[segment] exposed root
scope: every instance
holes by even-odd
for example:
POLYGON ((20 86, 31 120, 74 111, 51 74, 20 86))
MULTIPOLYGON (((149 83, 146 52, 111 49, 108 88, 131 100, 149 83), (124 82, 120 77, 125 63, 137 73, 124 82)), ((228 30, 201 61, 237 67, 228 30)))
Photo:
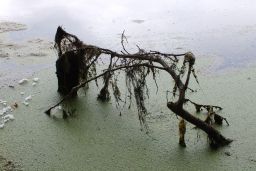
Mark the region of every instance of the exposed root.
POLYGON ((112 87, 112 91, 117 103, 122 100, 120 99, 121 94, 117 82, 118 76, 121 71, 125 73, 126 89, 128 93, 124 95, 127 96, 131 105, 132 96, 135 99, 139 120, 141 124, 147 128, 146 117, 148 113, 145 103, 149 96, 149 89, 146 81, 147 76, 151 74, 158 90, 157 80, 156 79, 160 70, 165 71, 174 81, 172 96, 179 96, 176 102, 168 102, 168 108, 183 119, 180 122, 179 126, 180 138, 179 142, 182 146, 186 146, 185 141, 185 137, 186 127, 185 120, 193 124, 208 134, 211 144, 216 145, 227 145, 232 141, 227 139, 219 133, 216 129, 211 126, 213 119, 216 124, 222 124, 223 120, 224 120, 228 123, 226 119, 217 114, 214 110, 222 110, 220 106, 198 104, 186 98, 186 94, 187 90, 193 91, 189 86, 191 76, 195 78, 197 83, 199 83, 194 67, 196 59, 193 53, 189 52, 180 54, 164 53, 156 51, 146 51, 138 46, 138 53, 132 53, 128 52, 124 45, 124 41, 128 43, 123 31, 121 39, 121 44, 123 49, 120 53, 107 49, 101 48, 96 46, 88 45, 79 40, 76 36, 66 32, 60 27, 58 27, 55 39, 55 46, 58 52, 59 57, 56 63, 59 91, 65 95, 63 99, 46 111, 46 114, 50 115, 51 109, 57 106, 69 98, 75 95, 80 88, 87 86, 89 82, 94 81, 97 83, 98 78, 103 78, 103 86, 97 98, 103 101, 110 101, 109 82, 112 87), (204 109, 208 111, 208 115, 205 122, 195 117, 190 113, 183 109, 183 105, 187 102, 191 103, 195 106, 197 113, 204 109), (102 55, 108 66, 106 69, 102 69, 102 74, 97 74, 96 66, 98 61, 102 61, 102 55), (183 58, 181 65, 183 66, 178 65, 180 58, 183 58), (184 82, 182 77, 186 77, 184 82))

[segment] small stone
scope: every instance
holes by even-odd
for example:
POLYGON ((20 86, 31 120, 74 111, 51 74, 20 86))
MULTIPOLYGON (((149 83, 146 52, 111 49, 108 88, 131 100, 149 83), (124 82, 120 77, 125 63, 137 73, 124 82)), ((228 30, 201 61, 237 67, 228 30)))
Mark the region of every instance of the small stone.
POLYGON ((22 79, 18 82, 20 85, 25 83, 28 82, 28 79, 24 78, 25 79, 22 79))
POLYGON ((24 99, 26 100, 24 101, 28 101, 32 100, 32 96, 30 95, 24 99))
POLYGON ((26 106, 30 105, 29 104, 29 103, 25 101, 22 103, 26 106))

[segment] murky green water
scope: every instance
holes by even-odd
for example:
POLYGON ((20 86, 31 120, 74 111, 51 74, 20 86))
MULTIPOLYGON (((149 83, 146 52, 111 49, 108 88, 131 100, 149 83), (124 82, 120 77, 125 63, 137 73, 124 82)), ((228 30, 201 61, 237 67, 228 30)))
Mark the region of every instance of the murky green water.
POLYGON ((1 96, 10 102, 18 101, 20 105, 18 109, 14 111, 15 121, 9 122, 1 132, 0 150, 1 154, 22 164, 25 170, 189 170, 243 170, 254 170, 256 154, 255 147, 254 110, 256 81, 254 77, 255 69, 249 69, 221 76, 199 77, 204 91, 191 96, 192 99, 205 103, 217 104, 224 107, 223 116, 228 118, 230 125, 218 128, 228 137, 235 140, 230 146, 215 151, 210 149, 204 133, 192 129, 193 125, 189 125, 186 138, 188 147, 184 149, 179 147, 177 125, 178 121, 174 115, 167 109, 164 90, 168 87, 168 82, 160 80, 161 90, 158 95, 151 91, 152 100, 148 103, 150 113, 148 121, 151 133, 148 135, 141 131, 136 112, 132 110, 123 109, 121 118, 118 111, 111 103, 105 104, 100 103, 95 99, 99 90, 93 86, 86 95, 80 94, 79 98, 73 102, 72 106, 76 108, 75 116, 66 120, 49 118, 43 112, 47 107, 57 101, 59 97, 56 91, 57 85, 53 68, 33 75, 40 78, 40 82, 35 88, 30 85, 18 86, 14 89, 6 88, 1 89, 1 96), (21 98, 20 91, 33 94, 33 99, 28 107, 20 104, 21 98), (229 152, 232 156, 227 156, 225 152, 229 152))
MULTIPOLYGON (((159 2, 131 1, 75 1, 65 4, 61 1, 16 1, 5 1, 0 2, 1 7, 0 14, 2 19, 14 20, 22 22, 28 25, 29 30, 11 34, 12 39, 16 41, 42 36, 52 39, 57 25, 62 25, 70 31, 78 35, 86 42, 119 50, 120 34, 124 28, 128 36, 131 50, 136 43, 145 48, 173 52, 192 50, 198 58, 197 63, 202 90, 195 94, 190 94, 191 99, 203 103, 220 105, 224 108, 222 115, 228 119, 230 126, 219 127, 223 134, 235 141, 230 146, 214 151, 209 148, 205 134, 200 131, 194 130, 192 125, 188 126, 186 137, 188 147, 184 149, 179 147, 178 140, 177 119, 166 107, 165 91, 172 83, 166 80, 165 74, 161 75, 159 92, 156 96, 154 84, 152 83, 151 99, 147 104, 151 113, 148 118, 149 127, 151 131, 149 135, 141 130, 135 109, 123 109, 122 114, 115 108, 114 101, 106 104, 100 103, 95 99, 100 89, 92 85, 86 94, 81 94, 71 105, 76 109, 75 116, 66 120, 49 118, 42 112, 59 99, 54 65, 56 55, 53 51, 48 56, 37 58, 19 58, 1 59, 1 66, 6 69, 9 63, 20 68, 19 72, 26 71, 26 67, 35 67, 31 75, 30 69, 27 75, 29 78, 40 77, 39 83, 34 87, 29 83, 23 86, 17 85, 17 77, 9 82, 15 86, 14 90, 7 85, 0 87, 0 97, 11 103, 18 102, 20 106, 13 113, 15 120, 7 123, 5 128, 0 130, 0 154, 21 164, 25 170, 171 170, 256 170, 255 128, 254 130, 256 84, 254 58, 256 24, 253 18, 256 6, 254 1, 232 1, 228 0, 221 2, 211 1, 163 1, 159 2), (25 98, 19 94, 23 91, 26 96, 32 94, 32 100, 28 107, 20 103, 25 98), (218 75, 210 73, 213 71, 221 71, 218 75), (235 67, 231 72, 225 69, 235 67), (44 61, 44 66, 39 65, 44 61), (250 63, 251 67, 245 68, 250 63), (224 154, 229 152, 231 156, 224 154)), ((31 45, 30 49, 24 51, 32 51, 35 46, 31 45)), ((14 69, 3 71, 13 73, 14 69)))

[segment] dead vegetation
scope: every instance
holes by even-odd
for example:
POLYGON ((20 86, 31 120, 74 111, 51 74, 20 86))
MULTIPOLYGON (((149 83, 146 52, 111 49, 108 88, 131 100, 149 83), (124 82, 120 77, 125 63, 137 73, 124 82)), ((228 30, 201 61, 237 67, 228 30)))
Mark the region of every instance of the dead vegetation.
POLYGON ((146 115, 149 114, 145 105, 145 101, 149 96, 149 90, 146 79, 151 75, 157 85, 156 79, 160 70, 168 73, 170 79, 174 80, 174 84, 169 86, 173 93, 167 95, 176 97, 174 101, 167 101, 167 107, 173 112, 182 118, 179 125, 180 137, 180 145, 186 146, 184 137, 186 130, 186 121, 207 133, 210 140, 210 144, 215 147, 223 146, 228 144, 233 141, 226 138, 211 125, 216 124, 221 124, 224 119, 228 125, 227 119, 216 113, 223 108, 212 105, 203 105, 193 102, 186 97, 187 90, 193 90, 188 87, 190 82, 191 76, 199 83, 194 67, 196 59, 194 55, 190 52, 179 54, 164 53, 156 51, 145 51, 138 46, 138 52, 133 54, 127 51, 124 44, 126 39, 123 31, 121 39, 121 44, 123 49, 120 53, 110 50, 86 44, 81 41, 74 35, 67 33, 59 26, 55 38, 55 46, 58 52, 59 57, 56 63, 58 82, 58 91, 64 95, 62 100, 48 109, 45 113, 50 114, 51 110, 59 105, 72 96, 76 95, 78 90, 83 87, 88 87, 88 83, 95 81, 96 85, 99 78, 103 78, 103 86, 99 92, 98 99, 104 101, 110 100, 111 92, 117 103, 127 103, 130 108, 132 98, 135 99, 139 120, 142 126, 147 129, 146 115), (208 115, 205 121, 196 117, 183 108, 184 104, 189 102, 194 105, 197 113, 204 109, 208 110, 208 115), (118 84, 119 72, 125 73, 125 83, 127 92, 126 97, 121 98, 120 88, 118 84), (106 70, 97 71, 97 65, 99 60, 104 57, 108 62, 106 70), (178 65, 180 60, 182 64, 180 68, 178 65), (108 90, 112 87, 112 91, 108 90))

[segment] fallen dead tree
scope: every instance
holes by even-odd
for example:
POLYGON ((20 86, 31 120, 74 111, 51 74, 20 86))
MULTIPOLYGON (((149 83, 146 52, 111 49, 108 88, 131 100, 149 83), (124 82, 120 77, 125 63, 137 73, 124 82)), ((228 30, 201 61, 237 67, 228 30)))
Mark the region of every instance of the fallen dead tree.
POLYGON ((124 42, 126 38, 123 32, 121 39, 121 44, 123 49, 120 53, 107 49, 101 48, 96 46, 88 45, 79 40, 76 36, 66 32, 60 27, 58 27, 55 38, 55 46, 58 52, 58 59, 56 63, 56 72, 58 79, 58 91, 64 95, 63 99, 48 109, 45 113, 50 115, 51 110, 59 105, 71 97, 76 96, 78 89, 89 85, 87 84, 100 78, 103 78, 103 86, 99 92, 98 99, 104 101, 108 101, 110 98, 110 93, 109 89, 112 88, 112 93, 118 103, 121 101, 126 103, 127 101, 122 101, 119 86, 117 83, 118 77, 117 71, 121 71, 125 72, 126 88, 128 92, 127 96, 130 102, 134 96, 141 125, 147 128, 147 123, 145 118, 148 113, 145 104, 146 97, 148 96, 148 88, 146 79, 150 74, 155 81, 160 70, 166 72, 170 75, 170 79, 174 79, 174 85, 170 85, 170 88, 172 88, 171 95, 177 98, 176 100, 167 102, 167 107, 174 113, 182 118, 179 125, 180 127, 180 143, 182 146, 186 146, 184 138, 186 130, 186 121, 207 133, 211 145, 215 147, 223 146, 228 144, 233 141, 226 138, 212 126, 215 123, 222 124, 222 120, 228 121, 217 113, 217 111, 222 109, 220 106, 203 105, 193 102, 186 97, 186 92, 190 90, 189 85, 191 77, 194 77, 197 83, 199 84, 194 68, 195 60, 194 55, 190 52, 182 54, 171 54, 154 51, 146 51, 138 47, 138 52, 133 54, 129 53, 124 46, 124 42), (211 122, 204 121, 194 116, 183 107, 185 103, 191 102, 198 113, 202 109, 206 109, 211 122), (99 73, 96 72, 97 63, 102 56, 108 57, 107 68, 99 73), (178 68, 178 62, 182 60, 182 66, 178 68))

